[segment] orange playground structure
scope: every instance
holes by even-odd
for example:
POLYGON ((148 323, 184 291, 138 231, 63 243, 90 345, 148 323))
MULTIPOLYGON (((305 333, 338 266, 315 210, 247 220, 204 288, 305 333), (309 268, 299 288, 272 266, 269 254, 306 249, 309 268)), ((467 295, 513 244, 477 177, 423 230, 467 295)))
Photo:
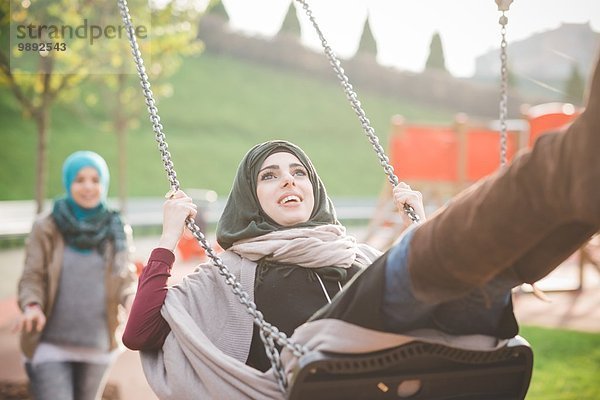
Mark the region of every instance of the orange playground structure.
MULTIPOLYGON (((458 114, 451 126, 420 125, 408 123, 400 116, 392 117, 388 151, 390 161, 399 180, 407 183, 424 194, 428 211, 437 209, 458 192, 480 179, 497 171, 500 166, 500 136, 498 122, 485 123, 470 120, 465 114, 458 114)), ((531 107, 523 108, 523 119, 507 121, 507 133, 506 154, 508 162, 521 150, 530 147, 541 134, 562 129, 581 112, 568 103, 548 103, 531 107)), ((399 218, 391 197, 391 185, 386 181, 379 199, 377 208, 367 230, 365 240, 372 245, 381 249, 387 249, 397 236, 398 223, 399 218)))
MULTIPOLYGON (((500 167, 500 133, 496 121, 486 124, 469 120, 465 114, 458 114, 452 126, 430 126, 406 123, 402 117, 397 116, 393 117, 388 152, 391 163, 399 180, 408 183, 415 189, 423 192, 428 214, 441 206, 454 195, 469 185, 486 176, 495 173, 500 167)), ((522 107, 523 119, 507 121, 507 136, 506 155, 509 162, 520 150, 531 147, 537 138, 545 133, 563 130, 582 111, 567 103, 547 103, 531 107, 522 107)), ((370 221, 363 241, 382 250, 389 248, 400 233, 401 227, 399 214, 392 200, 392 189, 389 183, 385 182, 374 214, 370 221)), ((576 286, 547 288, 544 290, 580 290, 583 286, 585 265, 590 265, 600 272, 600 237, 598 234, 574 254, 578 264, 578 274, 576 286)))

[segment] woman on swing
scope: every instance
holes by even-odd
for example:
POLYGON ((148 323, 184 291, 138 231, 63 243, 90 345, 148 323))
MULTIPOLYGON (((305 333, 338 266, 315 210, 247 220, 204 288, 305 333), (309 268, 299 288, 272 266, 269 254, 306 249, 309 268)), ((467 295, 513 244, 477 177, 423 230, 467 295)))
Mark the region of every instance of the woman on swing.
MULTIPOLYGON (((446 208, 426 222, 408 228, 397 243, 380 258, 373 249, 358 244, 340 227, 322 183, 307 156, 297 147, 281 140, 256 145, 242 160, 217 231, 217 241, 226 250, 221 257, 269 321, 289 335, 307 320, 340 320, 376 332, 404 333, 421 328, 434 328, 450 334, 481 334, 510 339, 519 331, 511 309, 510 289, 524 282, 533 283, 550 272, 600 229, 600 68, 595 69, 587 109, 565 132, 545 135, 538 140, 533 150, 515 159, 512 164, 457 196, 446 208), (343 287, 354 274, 353 282, 343 287)), ((145 372, 152 387, 161 398, 186 398, 193 395, 217 398, 281 398, 273 377, 267 370, 270 366, 252 320, 211 265, 203 266, 177 286, 165 288, 175 256, 172 252, 184 228, 184 220, 197 212, 190 198, 178 191, 164 205, 163 233, 144 270, 123 339, 128 348, 142 351, 145 372)), ((394 191, 396 204, 409 204, 423 220, 424 216, 420 195, 401 183, 394 191)), ((340 340, 348 343, 347 331, 335 331, 340 340)))

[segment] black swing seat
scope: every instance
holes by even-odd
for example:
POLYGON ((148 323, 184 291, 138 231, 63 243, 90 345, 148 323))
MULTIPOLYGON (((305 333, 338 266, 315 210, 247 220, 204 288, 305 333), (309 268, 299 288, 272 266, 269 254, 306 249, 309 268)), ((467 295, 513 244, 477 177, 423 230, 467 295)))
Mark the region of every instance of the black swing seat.
POLYGON ((439 400, 445 399, 460 400, 511 400, 524 399, 530 383, 533 365, 533 352, 525 339, 517 336, 508 341, 506 346, 490 351, 473 351, 420 341, 415 341, 387 350, 363 354, 336 354, 314 351, 299 358, 297 369, 293 371, 287 400, 336 400, 416 399, 439 400))

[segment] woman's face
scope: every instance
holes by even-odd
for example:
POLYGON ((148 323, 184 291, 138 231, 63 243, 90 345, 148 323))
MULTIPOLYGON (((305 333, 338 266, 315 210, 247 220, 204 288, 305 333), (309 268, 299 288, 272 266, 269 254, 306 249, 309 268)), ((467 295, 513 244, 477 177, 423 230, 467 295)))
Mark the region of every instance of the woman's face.
POLYGON ((85 167, 80 169, 71 185, 70 192, 72 198, 76 204, 83 208, 94 208, 99 204, 101 199, 102 189, 98 172, 94 167, 85 167))
POLYGON ((263 211, 274 221, 281 226, 292 226, 309 220, 314 207, 314 197, 312 185, 306 169, 297 157, 287 152, 278 152, 267 157, 261 166, 257 179, 257 186, 256 190, 258 199, 263 211))

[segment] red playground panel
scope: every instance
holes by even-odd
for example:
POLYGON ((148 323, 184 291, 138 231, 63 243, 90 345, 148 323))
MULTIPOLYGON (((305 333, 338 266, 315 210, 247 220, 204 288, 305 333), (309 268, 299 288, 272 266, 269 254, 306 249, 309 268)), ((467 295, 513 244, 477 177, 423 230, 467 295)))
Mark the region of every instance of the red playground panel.
MULTIPOLYGON (((389 146, 390 161, 398 177, 402 180, 422 181, 431 182, 467 183, 476 181, 496 171, 500 164, 500 133, 496 130, 485 127, 470 126, 464 116, 459 115, 456 123, 451 126, 433 126, 405 124, 402 118, 394 119, 392 123, 394 132, 391 136, 389 146)), ((528 108, 523 115, 530 132, 509 131, 507 139, 507 158, 509 162, 520 147, 532 146, 539 136, 545 133, 563 129, 582 111, 577 109, 570 103, 547 103, 528 108), (521 132, 525 135, 519 140, 521 132)))
MULTIPOLYGON (((435 182, 459 182, 460 176, 459 152, 461 152, 459 135, 453 128, 429 126, 405 125, 402 129, 402 133, 394 135, 390 138, 390 159, 398 177, 403 180, 417 180, 435 182)), ((499 132, 483 128, 467 128, 465 132, 464 152, 466 159, 464 177, 467 181, 475 181, 495 171, 500 164, 500 147, 499 132)), ((517 148, 517 136, 510 134, 507 140, 507 156, 510 160, 517 148)))
POLYGON ((580 112, 573 105, 566 103, 545 103, 530 108, 526 111, 525 115, 528 121, 530 130, 529 139, 529 146, 531 147, 539 136, 545 133, 561 130, 575 118, 580 112))

